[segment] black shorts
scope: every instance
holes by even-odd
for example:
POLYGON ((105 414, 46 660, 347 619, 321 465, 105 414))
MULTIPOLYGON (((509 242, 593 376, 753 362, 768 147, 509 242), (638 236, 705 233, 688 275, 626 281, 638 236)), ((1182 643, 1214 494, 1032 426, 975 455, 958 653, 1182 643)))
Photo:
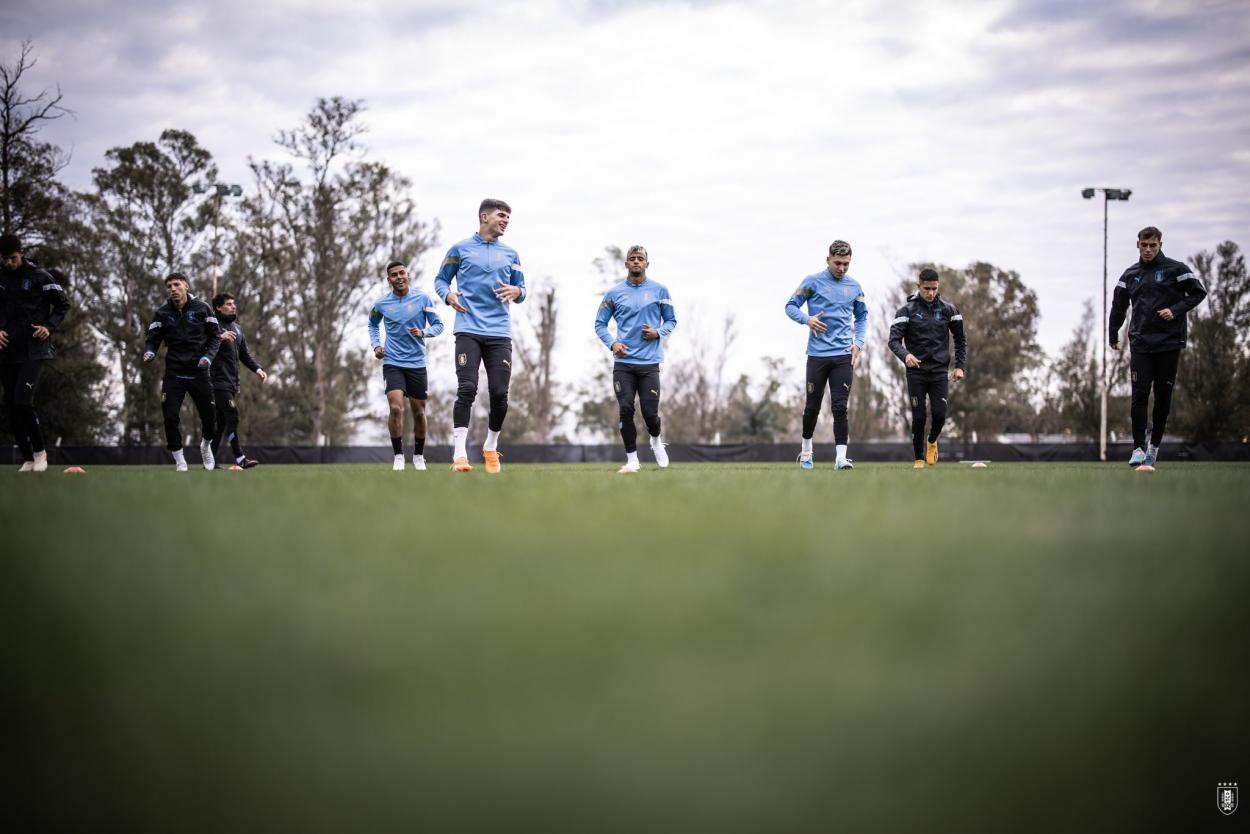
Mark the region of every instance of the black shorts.
POLYGON ((401 367, 389 364, 383 364, 383 374, 387 393, 394 391, 403 391, 408 398, 423 400, 427 399, 427 373, 425 368, 413 368, 401 367))

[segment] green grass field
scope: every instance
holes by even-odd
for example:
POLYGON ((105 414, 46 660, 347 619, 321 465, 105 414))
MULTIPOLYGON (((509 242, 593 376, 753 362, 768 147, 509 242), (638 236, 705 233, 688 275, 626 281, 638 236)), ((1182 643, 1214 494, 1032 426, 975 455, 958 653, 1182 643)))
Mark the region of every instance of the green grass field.
POLYGON ((778 465, 681 465, 618 478, 614 465, 506 466, 503 475, 393 472, 384 466, 272 466, 244 472, 174 474, 172 467, 94 468, 84 476, 0 474, 8 755, 18 765, 13 789, 30 828, 141 831, 571 830, 576 831, 952 831, 1237 830, 1215 810, 1215 783, 1239 778, 1249 787, 1250 465, 1166 463, 1152 476, 1116 464, 994 464, 980 472, 952 462, 922 473, 900 464, 864 464, 852 473, 778 465))

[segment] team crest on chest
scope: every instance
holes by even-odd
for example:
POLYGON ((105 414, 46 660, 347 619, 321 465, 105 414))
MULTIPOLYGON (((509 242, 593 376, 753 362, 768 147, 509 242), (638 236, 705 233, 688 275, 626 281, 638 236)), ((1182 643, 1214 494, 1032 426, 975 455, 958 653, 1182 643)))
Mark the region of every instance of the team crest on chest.
POLYGON ((1157 271, 1155 275, 1155 283, 1162 283, 1164 280, 1164 271, 1157 271))

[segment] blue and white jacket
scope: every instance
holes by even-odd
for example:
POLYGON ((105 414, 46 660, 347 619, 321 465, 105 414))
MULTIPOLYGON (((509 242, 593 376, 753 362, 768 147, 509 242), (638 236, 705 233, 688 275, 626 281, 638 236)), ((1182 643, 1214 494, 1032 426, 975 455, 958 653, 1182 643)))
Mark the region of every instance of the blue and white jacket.
POLYGON ((672 332, 677 323, 671 295, 665 286, 648 278, 636 285, 626 279, 608 291, 599 307, 595 321, 595 331, 599 339, 610 349, 617 340, 628 348, 624 357, 616 357, 615 362, 642 365, 657 364, 663 361, 662 340, 672 332), (659 332, 660 339, 644 340, 641 329, 648 324, 659 332), (608 323, 613 318, 616 322, 616 336, 609 332, 608 323))
POLYGON ((508 302, 497 299, 494 290, 500 286, 511 285, 519 287, 522 291, 515 303, 522 303, 526 297, 525 280, 517 251, 498 240, 484 241, 477 233, 471 238, 458 242, 449 249, 435 280, 435 291, 440 299, 445 302, 453 279, 460 294, 460 303, 468 309, 467 313, 456 312, 453 334, 464 333, 490 337, 511 337, 511 324, 508 302))
POLYGON ((368 320, 368 328, 371 345, 375 348, 383 344, 380 340, 379 323, 384 325, 386 335, 383 363, 406 368, 426 368, 426 340, 436 337, 443 332, 444 326, 433 305, 432 301, 425 293, 410 288, 404 296, 398 296, 392 291, 374 302, 368 320), (423 337, 414 337, 408 330, 412 327, 419 327, 423 332, 423 337))
POLYGON ((847 274, 838 280, 827 268, 805 278, 786 304, 786 314, 796 322, 806 326, 811 316, 818 314, 828 329, 823 333, 809 332, 807 355, 815 357, 830 357, 850 354, 852 345, 863 349, 867 327, 868 313, 862 288, 856 279, 847 274), (805 303, 807 307, 807 314, 801 309, 805 303))

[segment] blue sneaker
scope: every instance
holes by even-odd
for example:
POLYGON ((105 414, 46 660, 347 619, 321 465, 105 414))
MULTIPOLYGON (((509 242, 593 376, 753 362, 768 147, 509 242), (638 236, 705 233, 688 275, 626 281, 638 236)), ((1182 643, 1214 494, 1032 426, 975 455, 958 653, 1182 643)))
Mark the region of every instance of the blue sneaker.
POLYGON ((801 468, 805 470, 810 470, 814 468, 813 454, 809 452, 802 453, 798 456, 797 461, 801 468))
POLYGON ((1132 453, 1129 462, 1130 467, 1136 468, 1146 463, 1146 453, 1140 448, 1135 448, 1132 453))
POLYGON ((1154 467, 1157 458, 1158 448, 1150 445, 1145 453, 1143 465, 1154 467))

